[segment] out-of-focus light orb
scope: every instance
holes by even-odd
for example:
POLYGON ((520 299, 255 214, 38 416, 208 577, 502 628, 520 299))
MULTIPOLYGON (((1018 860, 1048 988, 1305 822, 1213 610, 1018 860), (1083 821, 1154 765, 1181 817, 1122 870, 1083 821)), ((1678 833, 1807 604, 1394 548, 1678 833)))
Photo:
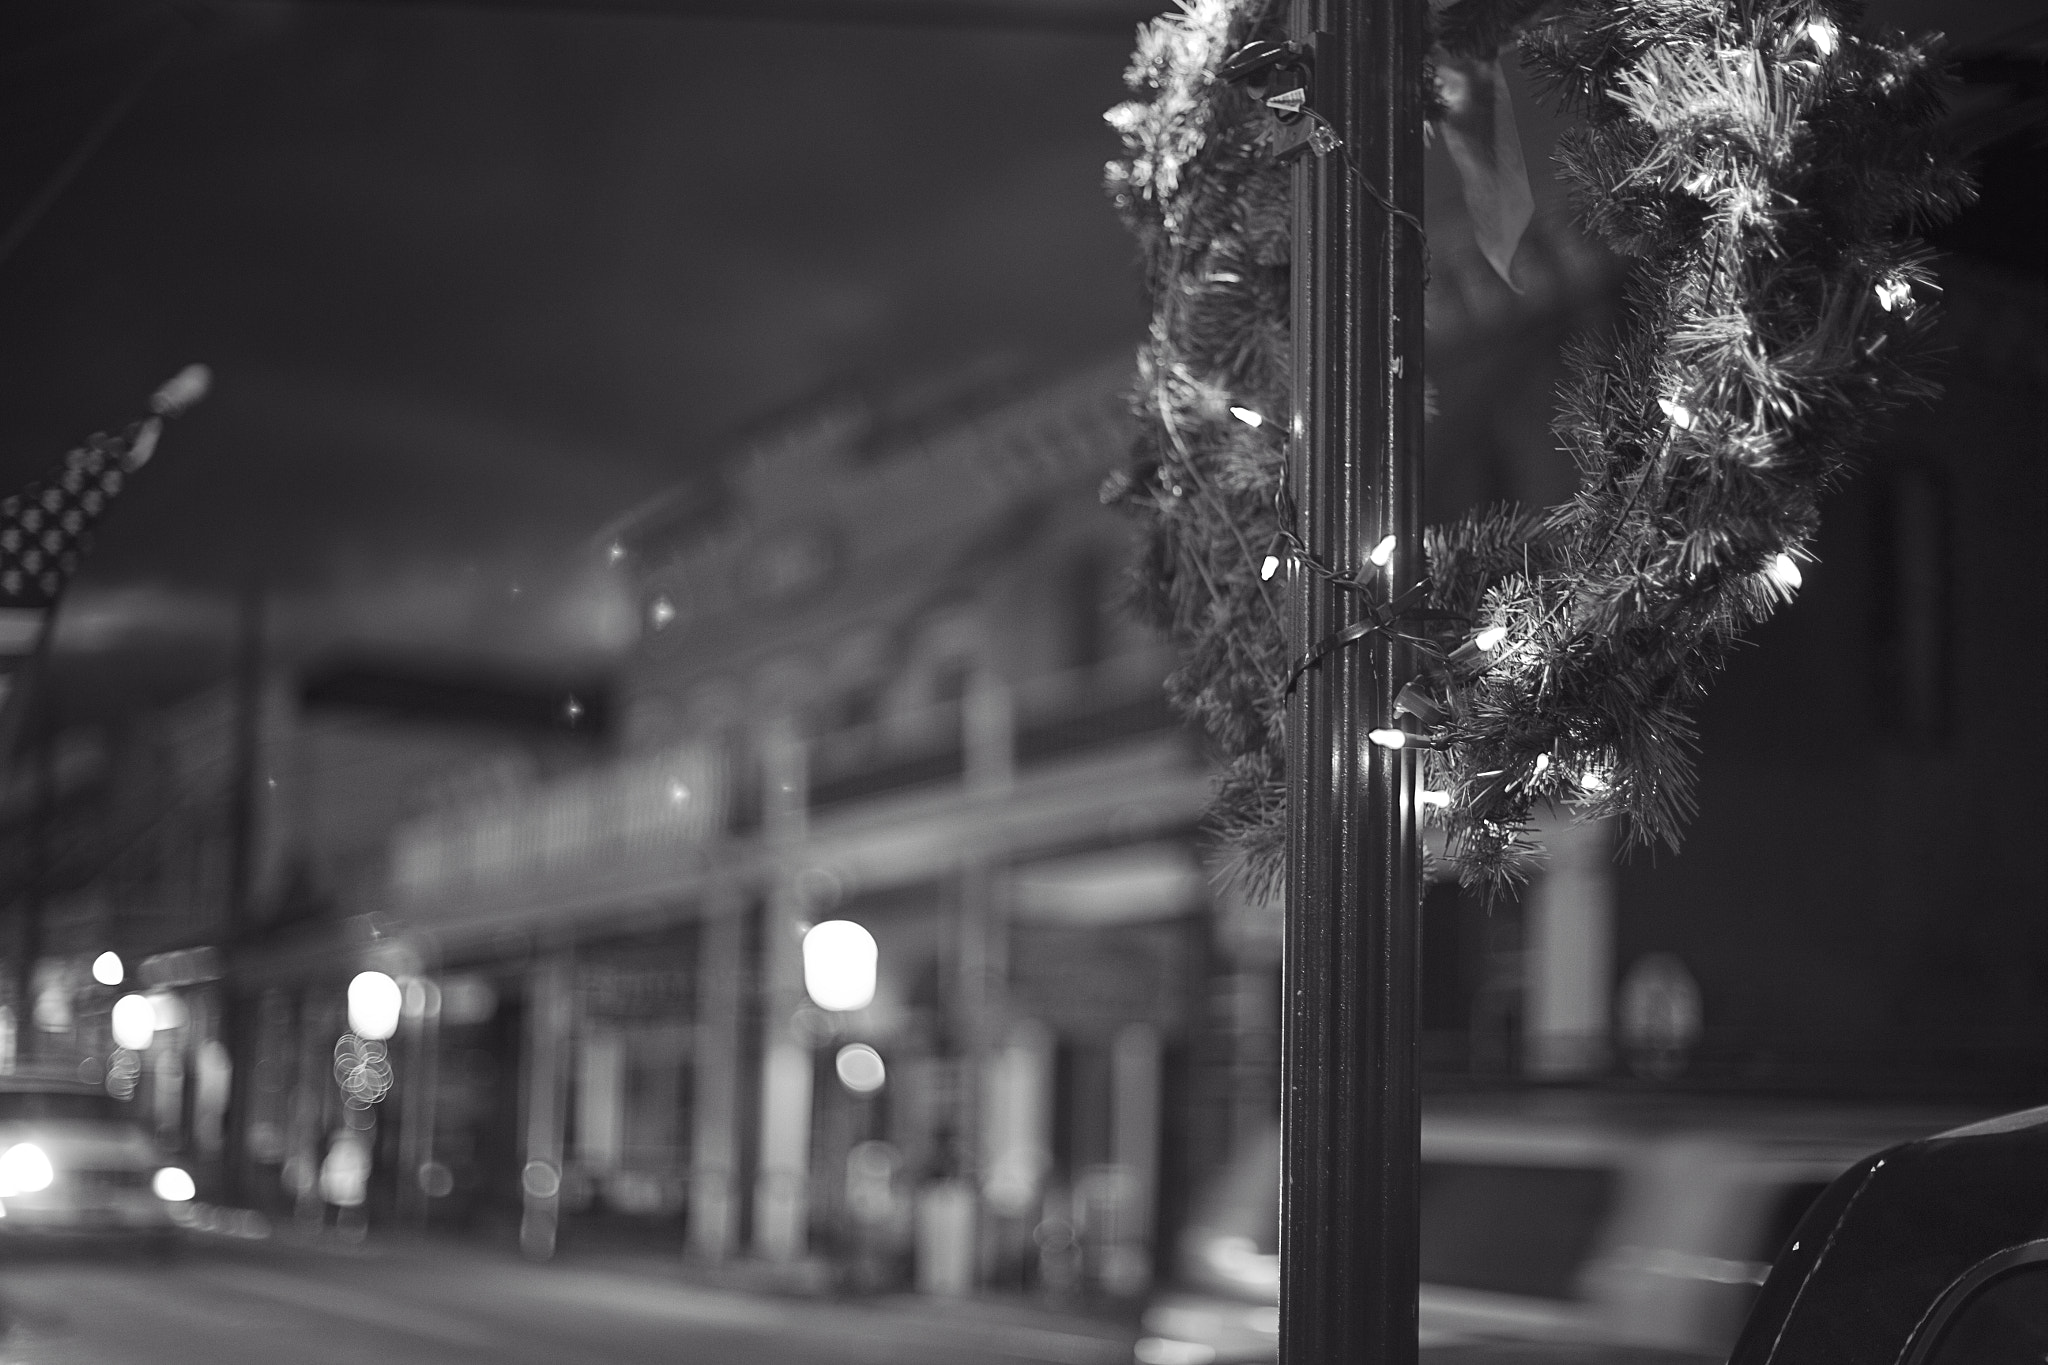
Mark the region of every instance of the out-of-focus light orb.
POLYGON ((805 989, 816 1006, 829 1011, 849 1011, 863 1009, 873 1001, 876 985, 878 950, 872 934, 863 926, 850 920, 827 920, 808 929, 801 944, 805 989))
POLYGON ((835 1058, 835 1071, 840 1081, 849 1090, 862 1095, 873 1094, 882 1088, 886 1079, 886 1069, 882 1058, 872 1046, 864 1043, 851 1043, 840 1048, 835 1058))
POLYGON ((110 1024, 114 1040, 120 1047, 135 1051, 142 1051, 149 1047, 157 1029, 155 1008, 146 996, 131 993, 123 996, 115 1002, 110 1015, 110 1024))
POLYGON ((35 1143, 17 1143, 0 1156, 0 1198, 46 1190, 54 1181, 54 1170, 46 1152, 35 1143))
POLYGON ((184 1202, 192 1200, 196 1194, 196 1186, 191 1176, 183 1169, 173 1166, 166 1166, 157 1171, 152 1180, 152 1189, 157 1197, 168 1202, 184 1202))
POLYGON ((101 953, 94 961, 91 968, 92 977, 100 984, 107 986, 118 986, 125 980, 125 967, 119 955, 111 950, 101 953))
POLYGON ((347 1008, 350 1030, 367 1041, 387 1041, 396 1031, 403 1004, 402 992, 395 979, 380 971, 365 971, 356 975, 348 985, 347 1008))

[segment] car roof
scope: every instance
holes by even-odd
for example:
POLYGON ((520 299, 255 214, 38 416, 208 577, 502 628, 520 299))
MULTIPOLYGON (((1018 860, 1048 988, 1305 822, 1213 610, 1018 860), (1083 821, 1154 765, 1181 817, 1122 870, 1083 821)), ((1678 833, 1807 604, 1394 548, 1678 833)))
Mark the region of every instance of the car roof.
POLYGON ((1721 1095, 1647 1090, 1532 1087, 1514 1090, 1448 1092, 1425 1095, 1422 1108, 1425 1128, 1475 1130, 1498 1124, 1505 1130, 1592 1133, 1624 1140, 1645 1140, 1681 1136, 1715 1137, 1785 1148, 1850 1146, 1866 1152, 1982 1120, 1992 1110, 1883 1103, 1721 1095))

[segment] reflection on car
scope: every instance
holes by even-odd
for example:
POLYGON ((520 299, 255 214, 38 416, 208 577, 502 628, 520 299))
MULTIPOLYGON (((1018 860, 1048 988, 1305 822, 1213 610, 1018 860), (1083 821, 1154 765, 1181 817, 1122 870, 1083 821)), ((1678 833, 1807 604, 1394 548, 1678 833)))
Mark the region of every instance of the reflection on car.
MULTIPOLYGON (((1836 1177, 1874 1149, 1953 1125, 1954 1114, 1703 1102, 1643 1095, 1534 1091, 1520 1094, 1435 1096, 1424 1107, 1421 1176, 1421 1340, 1426 1358, 1449 1365, 1454 1359, 1723 1362, 1777 1254, 1808 1207, 1836 1177)), ((1232 1163, 1197 1207, 1179 1247, 1178 1284, 1150 1302, 1135 1356, 1140 1365, 1218 1365, 1274 1360, 1277 1346, 1279 1137, 1276 1125, 1232 1163)))
POLYGON ((138 1239, 168 1247, 179 1233, 181 1212, 197 1192, 190 1174, 166 1158, 133 1114, 133 1106, 98 1087, 67 1079, 0 1075, 0 1238, 10 1243, 80 1237, 138 1239))

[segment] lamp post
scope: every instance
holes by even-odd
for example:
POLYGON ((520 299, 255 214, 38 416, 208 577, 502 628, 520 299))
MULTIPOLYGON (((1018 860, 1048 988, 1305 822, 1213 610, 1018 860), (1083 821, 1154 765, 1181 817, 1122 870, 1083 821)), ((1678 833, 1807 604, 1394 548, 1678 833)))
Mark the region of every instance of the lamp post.
MULTIPOLYGON (((1417 1035, 1421 880, 1413 754, 1368 742, 1368 732, 1395 726, 1395 697, 1412 664, 1392 634, 1374 631, 1304 670, 1290 703, 1287 731, 1289 818, 1283 1012, 1280 1362, 1284 1365, 1397 1365, 1417 1359, 1419 1117, 1417 1035)), ((1289 36, 1313 50, 1311 104, 1335 142, 1297 160, 1294 172, 1294 419, 1288 455, 1298 537, 1322 563, 1399 593, 1424 575, 1420 539, 1423 271, 1420 225, 1426 0, 1293 0, 1289 36)), ((1368 603, 1316 573, 1290 573, 1289 624, 1294 650, 1304 651, 1366 618, 1368 603)))

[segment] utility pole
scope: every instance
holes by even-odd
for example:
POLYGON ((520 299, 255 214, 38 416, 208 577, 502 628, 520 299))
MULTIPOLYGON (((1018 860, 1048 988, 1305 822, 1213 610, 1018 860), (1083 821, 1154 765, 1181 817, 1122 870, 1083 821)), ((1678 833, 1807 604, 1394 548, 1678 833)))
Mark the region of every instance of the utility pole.
POLYGON ((258 770, 262 755, 262 714, 266 668, 266 588, 262 578, 252 571, 241 591, 231 690, 230 758, 226 799, 229 878, 221 928, 224 968, 219 986, 221 1040, 228 1049, 232 1067, 228 1099, 222 1130, 222 1188, 231 1199, 245 1196, 246 1143, 256 1059, 255 1002, 248 983, 240 980, 237 950, 253 919, 259 845, 258 770))
MULTIPOLYGON (((1417 1349, 1419 1115, 1417 1042, 1421 881, 1414 756, 1370 743, 1369 731, 1396 727, 1395 696, 1414 668, 1409 650, 1388 632, 1369 632, 1306 667, 1290 700, 1287 729, 1289 816, 1283 1012, 1280 1362, 1284 1365, 1414 1365, 1417 1349)), ((1289 575, 1291 647, 1305 655, 1423 577, 1420 504, 1423 351, 1422 64, 1428 33, 1427 0, 1292 0, 1290 38, 1313 49, 1308 105, 1324 124, 1322 146, 1294 163, 1294 418, 1288 459, 1297 535, 1319 563, 1368 585, 1355 592, 1297 564, 1289 575), (1391 559, 1376 567, 1373 552, 1392 535, 1391 559)))
MULTIPOLYGON (((39 1025, 37 1019, 37 969, 43 954, 49 890, 52 873, 51 843, 56 801, 55 762, 56 717, 52 706, 41 729, 32 732, 30 757, 34 781, 28 841, 28 883, 18 940, 15 992, 17 1003, 15 1065, 19 1068, 35 1063, 39 1049, 39 1025)), ((38 655, 38 675, 48 667, 45 659, 38 655)))

